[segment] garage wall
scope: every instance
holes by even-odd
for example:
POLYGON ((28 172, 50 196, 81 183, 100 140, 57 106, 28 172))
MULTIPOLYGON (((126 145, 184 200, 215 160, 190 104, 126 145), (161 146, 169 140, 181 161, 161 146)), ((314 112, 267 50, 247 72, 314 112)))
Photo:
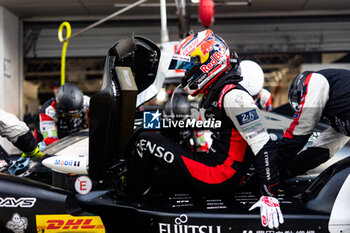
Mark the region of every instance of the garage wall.
POLYGON ((20 90, 20 75, 19 68, 21 60, 19 56, 19 30, 20 30, 18 17, 13 14, 4 8, 0 7, 0 49, 0 84, 0 107, 5 110, 15 114, 19 116, 20 90))
MULTIPOLYGON (((20 112, 21 101, 22 103, 21 96, 22 90, 21 85, 22 79, 22 75, 20 72, 20 64, 22 61, 20 58, 20 44, 19 40, 20 36, 20 22, 17 16, 16 16, 6 9, 0 6, 0 108, 4 110, 14 114, 18 117, 22 116, 20 112)), ((12 144, 9 143, 1 138, 0 143, 6 149, 11 153, 12 144)))
MULTIPOLYGON (((230 47, 234 49, 239 53, 273 53, 323 52, 341 52, 350 50, 350 29, 350 22, 296 22, 280 23, 264 21, 259 22, 246 22, 236 21, 232 19, 217 19, 212 29, 218 34, 226 40, 230 47)), ((118 23, 114 22, 107 27, 103 25, 88 32, 72 40, 69 44, 67 55, 68 57, 105 56, 108 48, 115 42, 121 38, 127 37, 133 32, 137 34, 142 35, 158 43, 160 42, 160 23, 156 21, 146 22, 138 22, 129 23, 123 22, 118 23)), ((58 42, 57 35, 57 30, 59 23, 55 25, 41 29, 39 37, 35 44, 37 49, 29 51, 25 57, 60 57, 62 45, 58 42)), ((170 40, 178 40, 176 21, 172 20, 168 21, 168 28, 170 40)), ((204 30, 198 23, 194 21, 192 29, 196 31, 204 30)), ((84 27, 73 27, 73 33, 79 30, 84 27)), ((25 28, 29 29, 35 25, 27 24, 25 28)))

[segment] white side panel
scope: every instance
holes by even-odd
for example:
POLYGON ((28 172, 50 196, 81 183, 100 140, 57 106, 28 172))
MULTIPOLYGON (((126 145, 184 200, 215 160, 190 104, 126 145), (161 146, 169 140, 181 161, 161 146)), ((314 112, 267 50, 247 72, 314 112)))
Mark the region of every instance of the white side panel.
POLYGON ((56 154, 56 156, 50 157, 42 161, 43 165, 55 171, 66 174, 74 173, 77 174, 87 174, 88 160, 89 137, 80 141, 72 145, 67 147, 56 154))
POLYGON ((63 155, 59 156, 53 156, 46 159, 42 161, 42 164, 47 167, 53 170, 54 171, 65 174, 77 174, 82 175, 87 173, 88 156, 80 155, 63 155))
POLYGON ((329 229, 330 233, 350 233, 350 175, 349 175, 342 186, 335 201, 331 214, 329 224, 329 229))

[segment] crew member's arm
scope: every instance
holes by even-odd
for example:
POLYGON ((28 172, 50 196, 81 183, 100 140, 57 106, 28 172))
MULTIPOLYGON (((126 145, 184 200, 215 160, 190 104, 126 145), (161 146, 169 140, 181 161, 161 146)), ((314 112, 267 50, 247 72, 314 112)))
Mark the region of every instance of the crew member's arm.
POLYGON ((306 79, 304 84, 303 93, 301 99, 300 107, 298 111, 294 113, 293 120, 291 124, 285 133, 281 143, 279 146, 279 155, 281 160, 286 161, 294 157, 297 153, 303 149, 314 129, 316 125, 319 121, 322 115, 322 112, 328 100, 329 96, 329 84, 327 80, 323 75, 316 73, 311 73, 306 79))
POLYGON ((320 134, 311 146, 301 152, 294 158, 287 163, 286 175, 291 176, 295 176, 300 175, 306 172, 311 169, 313 169, 325 162, 331 157, 339 150, 348 142, 350 138, 336 131, 330 126, 320 134))
POLYGON ((233 122, 243 137, 251 148, 255 156, 255 164, 260 180, 262 196, 249 210, 252 210, 258 207, 260 208, 261 221, 262 225, 271 229, 280 227, 278 226, 284 222, 284 220, 277 197, 277 188, 279 181, 279 176, 276 158, 276 145, 270 138, 264 125, 264 119, 260 116, 260 112, 253 99, 247 92, 239 90, 233 89, 224 96, 224 107, 226 114, 233 122))
POLYGON ((259 110, 251 96, 247 92, 237 89, 233 89, 224 96, 223 102, 226 115, 231 119, 242 136, 251 148, 255 156, 255 165, 260 178, 261 188, 264 195, 273 196, 275 195, 277 186, 279 182, 278 174, 278 170, 276 158, 276 145, 270 138, 264 125, 264 122, 259 110))
POLYGON ((24 153, 23 156, 27 156, 35 158, 40 158, 44 155, 38 150, 38 145, 35 139, 27 125, 22 121, 19 120, 14 114, 8 113, 0 109, 0 135, 8 139, 10 142, 24 153))

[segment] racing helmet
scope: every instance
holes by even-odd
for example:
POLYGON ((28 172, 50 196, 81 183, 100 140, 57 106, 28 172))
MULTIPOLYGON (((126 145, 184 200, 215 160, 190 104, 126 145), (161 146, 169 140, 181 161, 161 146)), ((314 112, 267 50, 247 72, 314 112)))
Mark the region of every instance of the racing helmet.
POLYGON ((181 81, 181 85, 190 95, 195 96, 200 93, 205 91, 222 73, 230 68, 230 52, 229 48, 224 40, 209 29, 190 35, 181 41, 176 49, 176 53, 170 62, 169 69, 184 70, 185 74, 181 81))
POLYGON ((313 72, 310 71, 304 71, 296 76, 292 81, 289 87, 288 92, 288 98, 290 105, 294 111, 299 111, 301 106, 300 107, 301 100, 302 102, 302 97, 304 93, 304 86, 306 78, 313 72))
POLYGON ((62 86, 61 86, 57 92, 56 99, 56 110, 59 114, 60 117, 67 118, 75 118, 79 116, 83 110, 83 106, 84 100, 82 91, 75 85, 70 83, 67 83, 62 86))
POLYGON ((249 60, 244 60, 240 62, 241 72, 243 79, 239 84, 243 86, 249 93, 251 96, 255 96, 259 94, 263 87, 264 83, 264 74, 262 69, 259 64, 253 61, 249 60))

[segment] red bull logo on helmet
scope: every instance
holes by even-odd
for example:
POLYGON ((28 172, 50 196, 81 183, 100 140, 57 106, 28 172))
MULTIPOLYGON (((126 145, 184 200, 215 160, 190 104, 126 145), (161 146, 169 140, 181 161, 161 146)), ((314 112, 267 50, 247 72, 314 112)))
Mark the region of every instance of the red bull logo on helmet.
POLYGON ((213 50, 213 44, 215 44, 214 40, 212 38, 211 40, 205 41, 201 44, 200 48, 204 56, 205 55, 208 53, 213 50))
POLYGON ((200 68, 202 72, 207 73, 219 62, 221 57, 223 53, 223 51, 221 50, 219 51, 214 53, 213 56, 210 57, 211 59, 209 63, 207 64, 202 65, 200 68))
POLYGON ((215 43, 213 39, 207 41, 203 41, 191 54, 191 57, 198 56, 199 56, 200 60, 200 63, 205 63, 208 59, 210 55, 210 53, 213 49, 213 44, 215 43))

